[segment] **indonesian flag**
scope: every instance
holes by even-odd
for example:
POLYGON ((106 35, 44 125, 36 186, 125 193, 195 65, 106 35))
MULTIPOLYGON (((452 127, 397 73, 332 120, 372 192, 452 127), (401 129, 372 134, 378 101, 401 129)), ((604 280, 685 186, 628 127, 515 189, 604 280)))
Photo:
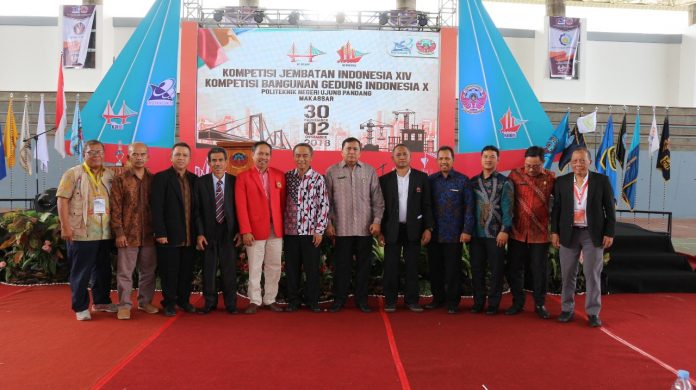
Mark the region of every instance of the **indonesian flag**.
POLYGON ((56 128, 54 142, 54 147, 64 159, 66 155, 65 144, 65 129, 67 126, 66 109, 64 87, 63 70, 63 53, 61 53, 61 59, 59 65, 58 84, 57 88, 56 107, 56 128))

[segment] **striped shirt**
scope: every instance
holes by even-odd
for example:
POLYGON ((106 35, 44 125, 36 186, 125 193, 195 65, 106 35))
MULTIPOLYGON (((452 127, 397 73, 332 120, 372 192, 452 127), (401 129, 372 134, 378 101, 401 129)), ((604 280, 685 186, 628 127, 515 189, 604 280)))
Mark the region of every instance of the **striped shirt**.
POLYGON ((384 201, 376 171, 369 165, 358 161, 352 169, 342 160, 328 168, 326 175, 326 183, 330 205, 330 222, 336 230, 337 236, 370 236, 369 227, 372 224, 380 224, 384 211, 384 201))

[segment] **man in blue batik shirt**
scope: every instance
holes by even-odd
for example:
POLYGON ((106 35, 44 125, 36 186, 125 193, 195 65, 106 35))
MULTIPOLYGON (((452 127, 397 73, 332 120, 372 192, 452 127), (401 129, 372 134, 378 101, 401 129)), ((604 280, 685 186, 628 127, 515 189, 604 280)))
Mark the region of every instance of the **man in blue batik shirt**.
POLYGON ((512 225, 514 198, 514 188, 511 181, 506 177, 496 171, 499 158, 499 151, 497 147, 490 145, 483 148, 481 155, 482 172, 471 179, 475 202, 475 219, 474 232, 470 247, 474 304, 470 312, 479 313, 483 311, 486 300, 486 265, 490 268, 491 277, 488 292, 488 307, 485 314, 493 315, 498 313, 502 292, 505 258, 505 248, 512 225))
POLYGON ((474 208, 471 184, 467 176, 453 170, 454 152, 450 146, 443 146, 438 149, 437 159, 441 171, 429 177, 432 201, 432 207, 435 223, 431 241, 428 247, 429 271, 433 298, 431 303, 424 307, 434 309, 446 304, 448 313, 453 314, 457 312, 461 297, 462 245, 470 241, 474 222, 473 212, 474 208))

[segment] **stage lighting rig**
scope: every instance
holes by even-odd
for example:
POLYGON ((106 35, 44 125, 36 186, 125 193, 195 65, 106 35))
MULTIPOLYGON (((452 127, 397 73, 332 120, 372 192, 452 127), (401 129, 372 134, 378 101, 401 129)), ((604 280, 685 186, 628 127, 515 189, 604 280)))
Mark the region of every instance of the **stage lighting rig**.
POLYGON ((297 25, 299 21, 300 15, 301 14, 297 11, 292 11, 288 17, 288 23, 292 25, 297 25))
POLYGON ((220 9, 216 9, 214 12, 213 17, 214 20, 219 23, 220 22, 222 21, 224 13, 224 10, 220 9))

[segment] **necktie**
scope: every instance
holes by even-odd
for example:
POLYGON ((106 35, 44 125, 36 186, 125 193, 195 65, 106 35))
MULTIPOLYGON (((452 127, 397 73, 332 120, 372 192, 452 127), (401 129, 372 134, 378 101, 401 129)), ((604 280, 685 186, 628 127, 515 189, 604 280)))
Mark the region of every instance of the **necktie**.
POLYGON ((222 185, 222 180, 218 180, 215 193, 215 211, 216 219, 217 223, 222 223, 224 220, 224 201, 222 185))

